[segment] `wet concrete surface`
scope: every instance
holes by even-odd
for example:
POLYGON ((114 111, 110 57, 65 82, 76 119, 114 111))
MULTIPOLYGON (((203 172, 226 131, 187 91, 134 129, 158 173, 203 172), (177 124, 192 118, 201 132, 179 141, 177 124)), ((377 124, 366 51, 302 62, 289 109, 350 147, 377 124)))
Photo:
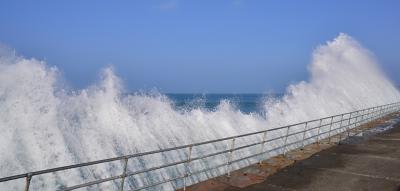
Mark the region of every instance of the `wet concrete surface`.
POLYGON ((400 124, 396 124, 394 128, 382 133, 360 140, 350 142, 333 147, 319 152, 307 159, 295 162, 294 164, 281 170, 260 183, 252 185, 242 188, 231 186, 224 189, 226 191, 246 190, 257 191, 268 191, 305 190, 310 191, 314 190, 319 191, 390 191, 400 191, 400 124))
POLYGON ((236 191, 240 190, 251 191, 329 191, 400 191, 400 114, 398 113, 383 119, 374 121, 361 126, 353 130, 350 135, 359 132, 363 132, 361 136, 353 136, 338 143, 338 139, 344 135, 332 136, 332 141, 327 139, 323 140, 317 144, 311 144, 302 149, 291 151, 284 156, 282 155, 265 160, 262 164, 257 164, 232 172, 230 177, 222 176, 188 187, 188 191, 236 191), (394 127, 388 130, 386 129, 391 126, 394 127))

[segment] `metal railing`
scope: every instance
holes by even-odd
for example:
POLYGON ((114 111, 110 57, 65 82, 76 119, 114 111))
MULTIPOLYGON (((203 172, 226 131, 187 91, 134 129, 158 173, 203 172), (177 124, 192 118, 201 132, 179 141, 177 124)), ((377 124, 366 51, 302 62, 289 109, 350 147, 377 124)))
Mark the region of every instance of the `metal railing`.
POLYGON ((178 172, 166 178, 153 182, 149 181, 139 186, 136 185, 130 180, 129 186, 131 190, 140 190, 152 188, 165 184, 172 184, 173 189, 181 189, 185 190, 187 186, 191 185, 205 179, 226 174, 228 177, 233 170, 256 163, 261 162, 269 157, 281 154, 285 155, 289 151, 295 149, 302 148, 311 143, 320 143, 321 139, 329 143, 332 141, 338 142, 350 136, 354 128, 392 113, 400 111, 400 102, 383 105, 313 120, 281 127, 234 136, 164 149, 122 156, 118 157, 72 165, 31 172, 7 177, 0 178, 0 189, 3 182, 20 179, 25 179, 24 191, 28 191, 31 184, 32 178, 41 175, 55 173, 67 170, 120 161, 122 170, 119 175, 102 178, 79 184, 61 187, 57 190, 73 190, 81 188, 88 187, 111 181, 117 185, 118 190, 123 191, 128 179, 138 175, 148 173, 162 169, 171 168, 176 168, 178 172), (129 161, 142 157, 157 154, 170 152, 179 151, 181 155, 177 158, 181 160, 171 162, 167 162, 154 166, 132 171, 129 170, 129 161), (219 156, 225 159, 223 163, 212 165, 200 165, 193 163, 204 160, 219 156), (194 149, 207 145, 214 145, 212 148, 222 148, 215 145, 219 144, 228 145, 221 150, 215 149, 211 149, 211 152, 205 152, 203 148, 194 154, 194 149), (201 174, 207 174, 202 178, 194 178, 201 174), (216 173, 210 173, 217 169, 216 173), (234 166, 238 163, 242 164, 234 166))

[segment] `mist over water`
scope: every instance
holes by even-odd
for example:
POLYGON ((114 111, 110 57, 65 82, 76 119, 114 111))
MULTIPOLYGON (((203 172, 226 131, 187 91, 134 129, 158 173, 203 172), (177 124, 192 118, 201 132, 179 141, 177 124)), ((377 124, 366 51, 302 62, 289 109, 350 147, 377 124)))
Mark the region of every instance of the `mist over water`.
MULTIPOLYGON (((257 131, 368 107, 400 101, 400 93, 381 71, 371 53, 347 34, 340 34, 337 38, 315 49, 309 69, 310 75, 309 80, 290 85, 282 97, 266 97, 259 103, 262 112, 244 112, 228 99, 223 99, 211 109, 203 107, 191 107, 179 108, 170 97, 157 92, 128 94, 120 81, 111 68, 103 69, 99 82, 79 91, 63 87, 58 69, 48 65, 43 61, 16 56, 11 52, 4 50, 0 52, 0 177, 60 166, 96 160, 128 154, 159 149, 257 131)), ((56 187, 75 184, 98 177, 105 177, 121 173, 120 163, 109 165, 97 165, 92 168, 79 171, 74 170, 33 180, 33 190, 52 190, 56 187)), ((164 163, 175 158, 185 158, 179 154, 130 163, 132 170, 154 163, 164 163)), ((0 185, 1 190, 19 190, 23 185, 22 181, 13 181, 0 185)), ((116 185, 109 183, 92 189, 112 189, 116 185)), ((165 171, 162 175, 166 178, 171 171, 165 171)), ((130 185, 143 183, 131 180, 130 185)))

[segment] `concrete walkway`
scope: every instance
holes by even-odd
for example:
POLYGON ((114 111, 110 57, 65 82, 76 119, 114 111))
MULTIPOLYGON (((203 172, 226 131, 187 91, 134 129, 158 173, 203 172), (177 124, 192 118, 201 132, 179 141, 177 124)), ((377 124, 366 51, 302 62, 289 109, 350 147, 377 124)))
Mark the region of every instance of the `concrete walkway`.
POLYGON ((261 183, 251 185, 244 188, 229 186, 222 190, 231 191, 241 190, 262 191, 294 191, 292 190, 308 191, 400 191, 400 124, 396 124, 394 128, 379 134, 349 139, 348 143, 332 147, 317 153, 305 160, 295 162, 294 164, 285 168, 270 176, 261 183))

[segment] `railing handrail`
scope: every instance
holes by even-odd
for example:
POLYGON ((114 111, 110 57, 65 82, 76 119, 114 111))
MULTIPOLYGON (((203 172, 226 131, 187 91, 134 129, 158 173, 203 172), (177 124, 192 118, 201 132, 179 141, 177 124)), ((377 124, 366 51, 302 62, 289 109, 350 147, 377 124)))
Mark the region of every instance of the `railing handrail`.
MULTIPOLYGON (((340 116, 344 116, 350 114, 362 111, 368 111, 372 109, 395 105, 396 104, 400 104, 400 102, 395 102, 393 103, 361 109, 350 112, 333 115, 326 117, 310 120, 293 124, 278 127, 269 129, 262 130, 249 133, 242 134, 216 139, 194 143, 173 147, 162 149, 149 151, 121 156, 99 160, 76 164, 63 166, 25 173, 20 174, 6 177, 0 178, 0 182, 3 182, 23 178, 29 178, 36 175, 51 173, 59 171, 73 169, 77 168, 82 167, 105 163, 132 158, 148 155, 182 149, 195 147, 196 146, 204 145, 212 143, 220 142, 253 135, 274 131, 288 128, 303 124, 305 124, 323 120, 340 116)), ((291 136, 295 134, 306 132, 310 130, 299 131, 298 132, 281 136, 280 138, 291 136)), ((250 146, 261 144, 261 142, 257 142, 250 146)), ((356 117, 349 116, 348 121, 356 117)), ((188 161, 184 160, 183 161, 179 161, 179 163, 184 163, 188 161)), ((321 125, 320 123, 319 128, 328 124, 321 125)), ((197 159, 205 157, 198 157, 197 159)), ((225 150, 220 153, 226 152, 225 150)), ((249 147, 247 144, 245 147, 249 147)), ((235 150, 239 150, 236 147, 235 150)), ((265 142, 272 141, 269 140, 265 142)), ((316 129, 317 127, 312 128, 316 129)), ((143 171, 146 172, 146 169, 143 171)))

